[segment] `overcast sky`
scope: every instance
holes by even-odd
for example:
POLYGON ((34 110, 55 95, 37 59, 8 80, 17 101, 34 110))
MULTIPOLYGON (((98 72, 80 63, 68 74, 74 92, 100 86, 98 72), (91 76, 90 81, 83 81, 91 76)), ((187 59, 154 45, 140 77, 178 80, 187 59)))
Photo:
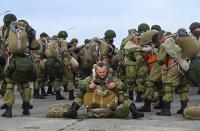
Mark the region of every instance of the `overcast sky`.
MULTIPOLYGON (((66 30, 69 35, 68 42, 71 38, 75 37, 79 39, 80 43, 83 43, 84 39, 91 38, 95 36, 99 37, 103 37, 104 33, 107 29, 111 29, 115 31, 117 35, 115 39, 115 43, 120 43, 123 38, 127 36, 127 30, 131 28, 136 28, 139 24, 144 22, 150 25, 159 24, 163 29, 168 31, 175 32, 179 28, 183 27, 187 29, 192 22, 196 21, 200 21, 200 0, 17 0, 0 0, 0 14, 4 13, 5 11, 9 10, 19 18, 17 19, 23 19, 27 20, 30 24, 37 32, 38 37, 41 32, 47 32, 51 36, 57 34, 61 30, 66 30)), ((2 26, 3 22, 1 19, 0 23, 2 26)), ((4 15, 0 15, 2 20, 4 15)))

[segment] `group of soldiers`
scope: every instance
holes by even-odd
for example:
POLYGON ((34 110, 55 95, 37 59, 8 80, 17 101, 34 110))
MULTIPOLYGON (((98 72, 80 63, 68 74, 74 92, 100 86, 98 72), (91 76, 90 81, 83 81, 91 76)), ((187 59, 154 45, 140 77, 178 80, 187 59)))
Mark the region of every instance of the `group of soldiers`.
MULTIPOLYGON (((33 82, 33 99, 44 99, 49 95, 55 95, 57 100, 62 100, 66 98, 61 95, 62 86, 65 92, 69 92, 69 100, 73 100, 71 107, 62 114, 67 118, 77 118, 77 112, 79 108, 87 102, 85 95, 89 92, 94 92, 99 95, 97 88, 101 90, 100 96, 103 97, 110 93, 114 93, 117 97, 117 105, 109 103, 106 107, 116 111, 116 106, 121 104, 132 113, 132 118, 137 119, 144 116, 143 112, 151 112, 151 107, 152 103, 156 103, 153 108, 162 110, 155 115, 171 116, 170 107, 173 97, 173 91, 180 95, 181 108, 176 112, 181 115, 187 106, 189 98, 188 92, 191 83, 195 86, 200 87, 198 82, 198 72, 193 77, 198 61, 199 49, 200 23, 195 22, 190 25, 190 35, 184 28, 180 28, 176 33, 173 33, 162 30, 159 25, 154 25, 150 28, 148 24, 144 23, 140 24, 137 29, 132 29, 128 30, 128 36, 122 40, 120 49, 115 48, 114 41, 116 34, 113 30, 108 30, 103 34, 106 35, 102 39, 95 37, 91 39, 86 39, 83 45, 78 46, 78 39, 74 38, 69 42, 66 41, 68 35, 66 31, 59 31, 58 34, 51 37, 45 32, 41 33, 39 40, 36 40, 36 32, 29 24, 26 20, 18 20, 14 14, 6 14, 3 20, 4 24, 1 29, 0 42, 1 46, 0 71, 2 81, 1 88, 1 93, 4 99, 4 104, 0 107, 7 110, 2 115, 2 117, 12 117, 12 106, 15 100, 14 93, 14 87, 16 86, 21 95, 22 101, 23 115, 30 115, 29 110, 33 108, 30 102, 32 95, 29 82, 33 82), (136 94, 135 102, 144 102, 143 106, 137 109, 134 103, 134 91, 136 94), (190 45, 185 48, 185 41, 191 43, 196 43, 190 45), (77 87, 78 93, 74 97, 74 91, 77 87), (76 83, 76 78, 81 78, 81 80, 76 83), (49 90, 44 90, 47 85, 49 90)), ((95 103, 91 108, 102 107, 99 103, 95 103)), ((198 92, 200 95, 200 88, 198 92)))

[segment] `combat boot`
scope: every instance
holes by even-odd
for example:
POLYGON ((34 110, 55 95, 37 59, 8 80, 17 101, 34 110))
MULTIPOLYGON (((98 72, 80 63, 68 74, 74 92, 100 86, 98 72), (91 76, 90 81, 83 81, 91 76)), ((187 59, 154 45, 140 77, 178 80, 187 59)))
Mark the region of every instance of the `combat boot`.
POLYGON ((55 94, 52 90, 52 86, 50 84, 48 87, 47 94, 55 95, 55 94))
POLYGON ((133 100, 133 91, 129 91, 129 99, 132 100, 133 100))
POLYGON ((181 101, 181 107, 177 112, 177 114, 183 114, 184 109, 187 107, 187 102, 185 101, 181 101))
POLYGON ((2 115, 2 117, 11 118, 12 116, 12 106, 8 105, 7 104, 6 110, 2 115))
POLYGON ((56 91, 56 100, 64 100, 65 98, 61 95, 60 90, 58 91, 56 91))
POLYGON ((41 88, 41 95, 45 97, 45 96, 49 96, 48 95, 45 90, 45 88, 41 88))
POLYGON ((38 89, 34 89, 33 98, 36 99, 45 99, 45 97, 40 95, 39 92, 39 90, 38 89))
POLYGON ((142 94, 144 93, 140 92, 137 92, 136 101, 137 102, 142 102, 143 101, 142 94))
POLYGON ((23 113, 22 111, 23 115, 30 115, 29 109, 30 107, 30 103, 28 102, 24 102, 24 104, 23 113))
POLYGON ((7 104, 3 104, 0 108, 2 109, 6 109, 7 108, 7 104))
POLYGON ((159 102, 154 106, 154 109, 162 109, 163 107, 163 98, 161 98, 163 97, 159 98, 159 102))
POLYGON ((63 85, 64 89, 64 92, 68 92, 68 90, 67 85, 63 85))
POLYGON ((74 100, 75 99, 74 94, 74 90, 70 90, 69 93, 69 100, 74 100))
POLYGON ((129 108, 129 110, 130 110, 132 114, 132 118, 135 119, 137 119, 141 117, 144 117, 144 113, 140 112, 139 113, 135 105, 135 104, 132 103, 129 108))
POLYGON ((164 102, 163 105, 163 110, 162 108, 161 112, 157 112, 156 115, 163 116, 171 116, 170 107, 171 103, 167 102, 164 102))
POLYGON ((66 118, 70 118, 77 119, 77 112, 80 107, 77 103, 73 102, 69 110, 68 111, 63 113, 63 116, 66 118))
MULTIPOLYGON (((26 108, 25 107, 25 102, 23 102, 22 105, 22 109, 26 108)), ((29 104, 29 109, 33 109, 33 105, 29 104)))
POLYGON ((139 109, 138 110, 138 111, 143 112, 151 112, 151 101, 147 99, 144 100, 144 105, 139 109))

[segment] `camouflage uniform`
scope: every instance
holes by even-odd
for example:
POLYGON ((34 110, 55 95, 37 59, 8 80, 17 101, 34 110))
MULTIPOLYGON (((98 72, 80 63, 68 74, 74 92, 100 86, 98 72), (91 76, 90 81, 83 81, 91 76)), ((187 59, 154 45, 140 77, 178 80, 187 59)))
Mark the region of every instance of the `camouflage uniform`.
POLYGON ((48 45, 44 45, 49 43, 45 43, 40 39, 39 38, 40 48, 40 49, 33 52, 35 56, 34 57, 35 61, 34 59, 36 70, 36 79, 33 84, 34 88, 34 91, 33 98, 39 99, 43 99, 46 98, 42 96, 44 96, 48 96, 47 95, 45 91, 45 80, 46 82, 45 75, 45 70, 44 63, 46 59, 45 53, 45 49, 46 49, 48 45), (42 92, 41 93, 42 97, 41 95, 40 97, 39 90, 41 89, 42 92))
MULTIPOLYGON (((15 99, 14 94, 14 89, 16 84, 18 88, 19 93, 20 92, 23 102, 23 114, 26 115, 30 115, 29 109, 30 107, 31 94, 31 90, 30 86, 28 82, 19 83, 14 80, 13 76, 15 68, 13 69, 15 66, 17 59, 26 58, 26 62, 28 60, 30 56, 26 56, 24 53, 26 52, 22 52, 20 53, 18 52, 17 54, 13 53, 12 52, 12 56, 9 60, 9 64, 8 62, 5 68, 5 79, 7 84, 6 85, 6 91, 4 97, 4 103, 7 105, 5 113, 2 114, 3 117, 12 117, 12 106, 14 103, 15 99)), ((27 47, 26 53, 30 53, 30 49, 35 49, 39 48, 39 44, 38 43, 36 39, 35 41, 35 33, 34 29, 31 28, 26 21, 24 23, 24 20, 19 21, 24 24, 28 30, 28 32, 26 29, 27 36, 29 41, 26 42, 29 42, 29 48, 27 47)), ((4 36, 8 36, 9 28, 9 26, 7 26, 6 30, 3 31, 4 36)), ((12 14, 8 14, 8 16, 11 15, 12 17, 12 14)), ((3 37, 7 39, 9 37, 3 37)), ((29 78, 23 78, 24 80, 29 78)), ((34 74, 30 74, 28 75, 33 75, 34 74)), ((6 17, 5 15, 4 19, 6 17)), ((12 24, 14 24, 13 22, 12 24)), ((8 42, 7 44, 9 44, 8 42)), ((25 44, 24 42, 23 44, 25 44)), ((32 70, 34 70, 33 68, 32 70)), ((16 77, 18 77, 17 75, 16 77)), ((21 75, 20 77, 22 77, 21 75)), ((30 76, 32 77, 34 76, 30 76)))
POLYGON ((133 41, 133 37, 132 35, 128 35, 127 38, 125 38, 122 42, 122 44, 120 48, 121 49, 120 52, 121 50, 120 58, 121 56, 124 60, 125 64, 125 86, 127 89, 129 93, 129 97, 132 101, 133 99, 133 89, 135 88, 136 84, 136 79, 137 69, 137 65, 134 55, 135 51, 131 51, 131 50, 129 51, 124 49, 124 47, 127 43, 128 42, 132 42, 130 43, 135 44, 131 41, 133 41))
MULTIPOLYGON (((123 104, 123 107, 128 108, 131 110, 133 118, 136 119, 139 117, 143 117, 143 114, 138 112, 137 111, 135 106, 133 103, 128 97, 122 90, 123 86, 123 84, 118 78, 114 76, 113 78, 113 82, 115 82, 117 88, 114 89, 114 90, 118 95, 119 104, 123 104), (138 114, 137 115, 135 118, 134 113, 138 114), (134 108, 135 109, 132 109, 130 108, 134 108), (132 106, 134 105, 134 107, 132 106)), ((81 82, 80 87, 80 92, 78 93, 77 94, 75 99, 72 105, 71 110, 70 109, 69 111, 64 113, 65 118, 66 117, 73 118, 75 117, 70 115, 72 115, 71 111, 74 113, 75 110, 77 110, 78 110, 79 107, 83 105, 83 98, 85 93, 92 90, 88 88, 88 87, 92 80, 92 76, 90 76, 86 78, 81 82), (77 108, 74 110, 75 109, 72 108, 77 108)))
MULTIPOLYGON (((163 49, 159 51, 162 53, 159 53, 163 55, 162 56, 161 58, 158 54, 158 59, 159 63, 161 63, 166 62, 166 63, 162 65, 161 69, 163 86, 164 86, 163 104, 163 108, 162 111, 157 113, 157 115, 167 115, 167 116, 171 115, 170 110, 170 106, 173 99, 173 92, 175 88, 179 88, 180 94, 181 108, 179 111, 177 111, 178 114, 181 113, 181 109, 184 108, 188 105, 187 104, 189 98, 188 94, 189 86, 188 81, 184 75, 180 73, 177 67, 179 66, 175 63, 168 64, 170 63, 168 62, 171 58, 172 61, 176 60, 174 58, 170 57, 168 53, 167 54, 166 49, 161 47, 163 49), (166 59, 163 59, 164 58, 166 59)), ((161 46, 163 46, 162 44, 161 46)))
MULTIPOLYGON (((56 98, 57 100, 61 100, 65 98, 63 97, 62 97, 60 93, 62 80, 64 73, 64 64, 68 55, 67 50, 67 44, 64 38, 58 38, 57 41, 50 41, 49 48, 50 54, 46 53, 47 59, 46 63, 45 61, 45 67, 48 75, 49 75, 51 86, 55 89, 56 93, 56 98), (52 51, 52 55, 51 53, 52 51)), ((47 50, 46 52, 48 52, 47 50)))

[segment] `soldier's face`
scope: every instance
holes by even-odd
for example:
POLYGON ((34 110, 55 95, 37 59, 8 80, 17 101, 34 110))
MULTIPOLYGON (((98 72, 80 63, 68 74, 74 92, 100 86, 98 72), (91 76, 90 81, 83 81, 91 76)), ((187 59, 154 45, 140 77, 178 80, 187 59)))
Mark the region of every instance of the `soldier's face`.
POLYGON ((48 37, 41 37, 41 41, 44 42, 48 41, 48 37))
POLYGON ((196 28, 193 32, 195 35, 200 36, 200 28, 196 28))
POLYGON ((96 73, 99 78, 101 79, 105 79, 107 76, 107 69, 104 65, 104 67, 99 67, 96 69, 96 73))

